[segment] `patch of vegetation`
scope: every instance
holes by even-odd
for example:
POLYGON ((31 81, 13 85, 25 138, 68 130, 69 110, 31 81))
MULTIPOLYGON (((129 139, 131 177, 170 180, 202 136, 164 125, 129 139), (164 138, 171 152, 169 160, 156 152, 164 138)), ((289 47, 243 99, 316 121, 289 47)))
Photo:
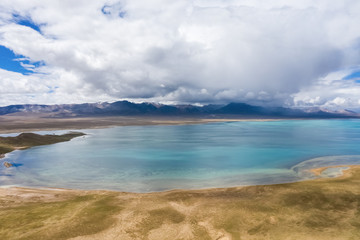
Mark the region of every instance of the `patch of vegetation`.
POLYGON ((111 195, 88 195, 84 196, 79 196, 69 200, 58 202, 40 203, 30 203, 23 206, 6 208, 2 208, 0 214, 0 239, 26 239, 30 240, 51 239, 67 239, 73 237, 94 234, 111 226, 115 222, 113 215, 118 213, 122 209, 120 203, 115 201, 115 196, 111 195))
POLYGON ((151 229, 156 229, 160 227, 163 223, 167 222, 172 223, 180 223, 184 221, 185 219, 185 215, 184 215, 173 208, 171 207, 163 207, 165 208, 161 208, 148 211, 149 216, 144 219, 139 225, 139 227, 143 233, 143 236, 146 236, 151 229))
POLYGON ((208 232, 207 231, 204 227, 197 225, 199 224, 196 224, 192 225, 192 232, 194 236, 194 239, 203 240, 211 240, 214 239, 210 237, 208 232))
POLYGON ((5 145, 0 145, 0 154, 4 154, 10 152, 14 150, 15 149, 10 146, 3 144, 5 145))

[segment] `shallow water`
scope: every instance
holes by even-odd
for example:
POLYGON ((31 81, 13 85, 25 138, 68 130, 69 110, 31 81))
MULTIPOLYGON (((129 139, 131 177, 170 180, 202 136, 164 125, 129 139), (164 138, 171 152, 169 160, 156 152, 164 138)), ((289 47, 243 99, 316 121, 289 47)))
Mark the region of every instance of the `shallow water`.
POLYGON ((290 120, 289 121, 216 123, 195 125, 161 126, 131 126, 102 129, 82 130, 89 135, 71 141, 52 145, 36 147, 22 151, 16 151, 7 155, 7 161, 12 162, 17 167, 7 169, 0 166, 0 186, 13 185, 33 187, 57 187, 83 189, 105 189, 138 192, 158 191, 179 188, 191 189, 196 188, 223 187, 242 185, 267 184, 297 181, 301 179, 315 177, 307 173, 306 169, 327 165, 360 164, 360 120, 290 120))

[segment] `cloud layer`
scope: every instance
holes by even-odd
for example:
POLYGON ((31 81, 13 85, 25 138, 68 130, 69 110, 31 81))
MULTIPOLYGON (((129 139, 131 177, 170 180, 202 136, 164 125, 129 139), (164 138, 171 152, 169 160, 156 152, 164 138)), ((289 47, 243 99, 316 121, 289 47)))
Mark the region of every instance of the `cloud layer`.
POLYGON ((135 0, 121 1, 81 0, 77 1, 65 0, 52 1, 30 0, 3 0, 0 4, 0 44, 27 58, 32 62, 44 61, 45 65, 36 65, 33 74, 25 75, 0 69, 0 105, 19 103, 69 103, 107 101, 122 99, 184 103, 221 103, 233 101, 267 105, 347 107, 358 107, 360 99, 360 86, 355 79, 342 80, 344 77, 360 69, 360 32, 357 27, 360 22, 360 2, 356 0, 338 0, 330 2, 326 0, 276 0, 272 1, 248 0, 195 0, 185 1, 151 0, 145 1, 135 0), (21 24, 20 20, 34 24, 21 24))

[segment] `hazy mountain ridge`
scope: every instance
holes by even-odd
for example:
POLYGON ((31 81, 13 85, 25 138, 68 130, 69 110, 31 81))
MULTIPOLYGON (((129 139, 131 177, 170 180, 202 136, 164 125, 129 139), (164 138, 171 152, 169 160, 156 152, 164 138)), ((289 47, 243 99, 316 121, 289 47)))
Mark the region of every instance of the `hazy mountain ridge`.
POLYGON ((203 106, 185 105, 169 105, 150 103, 134 103, 126 101, 119 101, 111 103, 95 103, 73 104, 47 105, 28 104, 22 105, 12 105, 4 107, 0 107, 0 115, 15 114, 44 114, 49 117, 65 117, 88 116, 101 116, 134 115, 184 116, 219 115, 238 115, 245 116, 268 117, 303 118, 336 118, 359 117, 358 113, 347 110, 337 111, 331 111, 324 109, 295 109, 280 107, 267 107, 255 106, 243 103, 230 103, 226 105, 207 105, 203 106))

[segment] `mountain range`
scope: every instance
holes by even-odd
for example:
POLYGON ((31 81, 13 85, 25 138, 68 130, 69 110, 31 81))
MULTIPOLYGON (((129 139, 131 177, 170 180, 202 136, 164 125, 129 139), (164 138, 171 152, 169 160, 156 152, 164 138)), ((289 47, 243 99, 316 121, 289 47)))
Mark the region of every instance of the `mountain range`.
POLYGON ((67 104, 53 105, 40 105, 36 104, 14 105, 0 107, 0 115, 17 114, 41 114, 50 117, 78 117, 101 116, 135 116, 139 115, 158 116, 217 116, 230 115, 243 117, 276 118, 341 118, 360 117, 358 113, 347 110, 339 111, 331 111, 323 109, 296 109, 280 107, 267 107, 255 106, 244 103, 230 103, 226 105, 207 105, 203 106, 187 105, 168 105, 152 103, 135 103, 127 101, 118 101, 111 103, 106 102, 102 103, 67 104))

